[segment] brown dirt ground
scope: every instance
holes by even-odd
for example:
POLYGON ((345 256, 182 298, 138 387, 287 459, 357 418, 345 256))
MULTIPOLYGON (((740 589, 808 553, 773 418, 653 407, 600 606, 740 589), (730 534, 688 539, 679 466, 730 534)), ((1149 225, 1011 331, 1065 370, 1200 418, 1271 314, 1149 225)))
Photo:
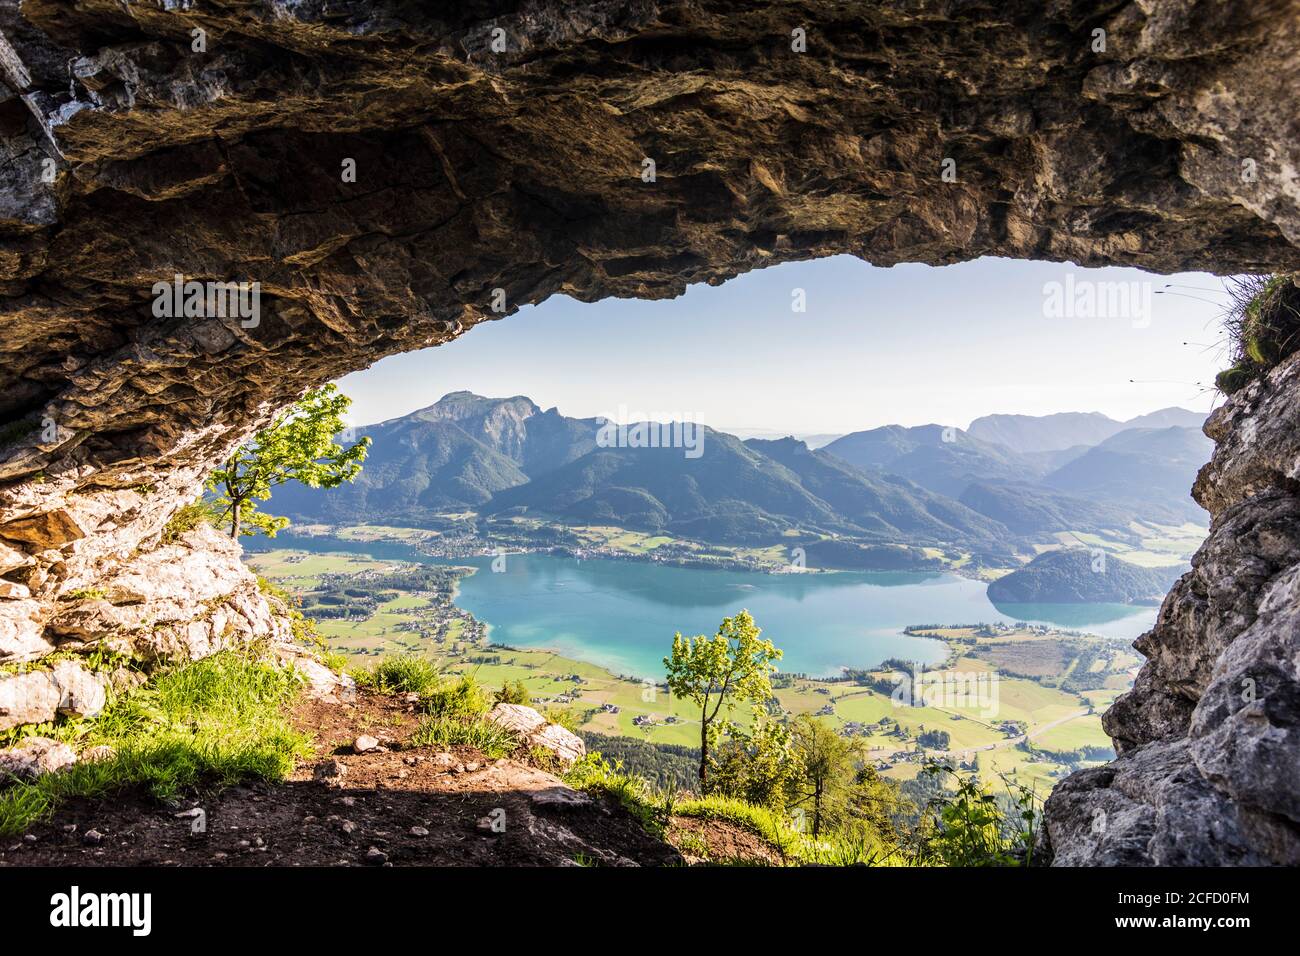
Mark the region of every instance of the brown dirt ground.
POLYGON ((123 793, 106 800, 70 801, 21 838, 7 838, 0 846, 0 865, 138 866, 314 866, 349 865, 479 866, 681 864, 676 849, 648 835, 623 809, 598 800, 575 806, 558 806, 544 796, 562 792, 560 780, 538 768, 512 759, 491 761, 472 748, 437 749, 405 745, 418 722, 413 706, 399 698, 362 692, 354 704, 301 703, 294 712, 295 724, 313 734, 318 755, 281 784, 256 782, 198 795, 168 807, 144 793, 123 793), (362 733, 379 738, 384 749, 356 755, 350 744, 362 733), (207 815, 205 832, 192 833, 192 818, 176 815, 197 807, 207 815), (346 769, 338 786, 316 773, 336 761, 346 769), (92 829, 103 836, 92 844, 85 835, 92 829))
POLYGON ((747 829, 725 821, 689 817, 673 816, 667 834, 668 841, 679 848, 688 863, 735 864, 780 866, 782 862, 779 852, 771 844, 747 829), (707 854, 699 853, 700 843, 707 845, 707 854))

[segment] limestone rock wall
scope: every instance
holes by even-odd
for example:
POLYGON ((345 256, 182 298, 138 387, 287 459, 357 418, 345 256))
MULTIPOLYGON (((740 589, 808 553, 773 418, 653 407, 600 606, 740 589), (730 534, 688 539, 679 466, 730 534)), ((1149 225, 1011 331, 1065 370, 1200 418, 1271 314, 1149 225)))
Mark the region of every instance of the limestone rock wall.
POLYGON ((50 722, 64 716, 93 717, 104 708, 109 687, 124 691, 140 678, 140 670, 197 659, 257 640, 288 643, 291 637, 287 618, 273 610, 260 592, 256 579, 242 563, 239 545, 207 525, 154 548, 112 563, 93 589, 60 589, 48 605, 30 599, 10 600, 0 606, 10 612, 0 619, 6 626, 0 633, 0 732, 25 725, 50 722), (89 661, 104 662, 92 670, 89 661), (52 665, 43 659, 54 654, 52 665))
POLYGON ((1120 757, 1108 766, 1074 774, 1057 787, 1047 803, 1047 824, 1058 864, 1159 865, 1300 864, 1300 358, 1297 354, 1261 381, 1236 393, 1206 422, 1206 433, 1218 442, 1213 458, 1199 474, 1194 495, 1213 514, 1209 537, 1192 559, 1192 568, 1165 598, 1155 626, 1135 643, 1147 658, 1132 691, 1120 697, 1102 719, 1120 757))

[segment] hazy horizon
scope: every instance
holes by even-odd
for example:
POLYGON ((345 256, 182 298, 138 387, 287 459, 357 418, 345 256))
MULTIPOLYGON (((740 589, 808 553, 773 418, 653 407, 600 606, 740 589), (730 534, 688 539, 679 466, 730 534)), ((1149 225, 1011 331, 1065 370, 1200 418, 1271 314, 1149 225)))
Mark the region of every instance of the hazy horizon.
POLYGON ((338 381, 355 402, 348 420, 355 425, 374 425, 434 404, 445 394, 463 390, 495 399, 521 395, 571 417, 617 416, 621 406, 635 418, 686 417, 741 436, 844 434, 889 424, 966 426, 988 414, 1043 415, 1064 412, 1097 412, 1122 422, 1172 405, 1207 413, 1218 393, 1203 388, 1226 363, 1218 347, 1221 281, 1205 274, 1159 276, 1128 268, 1084 269, 1067 264, 986 259, 944 267, 909 265, 882 268, 840 256, 752 271, 716 287, 695 285, 673 300, 610 299, 587 304, 560 295, 497 322, 485 323, 445 346, 392 356, 338 381), (1114 291, 1134 294, 1115 309, 1114 291), (792 310, 802 293, 806 312, 792 310))
MULTIPOLYGON (((467 392, 488 400, 507 400, 517 398, 527 398, 544 411, 555 408, 562 414, 572 418, 590 418, 599 416, 592 414, 570 414, 566 410, 537 401, 532 396, 520 393, 491 395, 471 389, 456 389, 438 397, 433 401, 389 418, 363 422, 350 415, 357 425, 367 427, 379 425, 402 418, 422 409, 431 407, 450 395, 467 392)), ((803 429, 795 431, 785 431, 775 429, 720 425, 707 421, 701 421, 704 426, 743 438, 754 437, 790 437, 801 438, 823 436, 841 436, 849 432, 826 432, 803 429)), ((1123 419, 1112 419, 1121 423, 1158 411, 1179 407, 1189 411, 1197 411, 1185 406, 1164 406, 1123 419)), ((1045 414, 1104 414, 1094 410, 1076 409, 1065 412, 1045 414)), ((952 424, 957 423, 924 422, 912 427, 952 424)), ((1021 415, 1025 412, 988 413, 989 415, 1021 415)), ((868 428, 899 424, 895 422, 888 422, 881 425, 873 425, 868 428)), ((956 425, 966 431, 970 423, 956 425)), ((652 421, 661 421, 664 419, 644 419, 652 421)), ((854 429, 861 432, 868 429, 854 429)))

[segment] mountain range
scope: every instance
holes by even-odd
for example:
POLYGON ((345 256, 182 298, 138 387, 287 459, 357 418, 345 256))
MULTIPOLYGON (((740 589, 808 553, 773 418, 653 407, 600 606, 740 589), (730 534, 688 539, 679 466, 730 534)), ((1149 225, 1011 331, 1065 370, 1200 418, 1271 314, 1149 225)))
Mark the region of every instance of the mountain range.
POLYGON ((1125 430, 1144 428, 1164 428, 1175 427, 1200 429, 1206 416, 1182 408, 1166 408, 1122 422, 1117 421, 1099 413, 1061 413, 1042 416, 1013 415, 1003 414, 986 416, 973 420, 967 430, 972 437, 997 444, 1021 453, 1064 451, 1072 448, 1093 446, 1125 430))
POLYGON ((296 519, 343 524, 377 523, 421 525, 448 513, 473 510, 487 515, 539 514, 576 524, 608 524, 722 543, 766 543, 796 530, 881 542, 935 545, 954 542, 982 548, 993 548, 1008 535, 1000 524, 943 495, 934 493, 898 475, 872 475, 796 439, 746 441, 702 426, 702 454, 694 458, 675 448, 598 447, 599 419, 570 419, 551 409, 543 411, 527 398, 491 399, 457 391, 419 412, 357 431, 373 439, 369 457, 356 481, 325 494, 290 483, 277 490, 276 508, 296 519))
POLYGON ((1194 414, 1175 408, 1126 423, 1085 415, 1093 444, 1079 445, 1083 427, 1074 416, 1051 416, 1047 425, 1025 416, 990 416, 1005 434, 1030 447, 1025 452, 956 428, 887 426, 846 435, 817 450, 797 438, 745 439, 701 426, 702 453, 694 457, 680 448, 634 447, 598 441, 603 420, 570 418, 521 396, 495 399, 455 391, 428 408, 356 431, 373 439, 369 457, 356 482, 325 493, 290 484, 277 491, 274 509, 297 520, 344 524, 434 525, 445 514, 473 511, 486 516, 536 515, 568 524, 605 524, 722 544, 770 544, 804 535, 868 548, 885 544, 956 548, 989 554, 1010 554, 1022 544, 1062 531, 1126 530, 1134 519, 1177 523, 1204 518, 1188 493, 1196 469, 1209 456, 1210 442, 1195 428, 1179 425, 1149 428, 1144 425, 1190 420, 1194 414))
MULTIPOLYGON (((1204 418, 1182 409, 1165 409, 1121 424, 1101 415, 997 416, 976 420, 968 430, 932 425, 908 427, 894 425, 848 434, 826 445, 824 450, 858 467, 901 475, 932 491, 946 495, 1027 535, 1067 527, 1087 531, 1125 526, 1134 519, 1176 524, 1204 520, 1204 511, 1190 498, 1190 488, 1199 467, 1207 461, 1213 446, 1199 428, 1204 418), (1015 421, 1003 430, 1031 448, 1022 451, 973 434, 978 424, 997 418, 1015 421), (1092 430, 1093 444, 1073 444, 1086 428, 1092 430), (1171 421, 1196 421, 1196 426, 1164 424, 1171 421)), ((988 435, 997 429, 979 428, 988 435)))

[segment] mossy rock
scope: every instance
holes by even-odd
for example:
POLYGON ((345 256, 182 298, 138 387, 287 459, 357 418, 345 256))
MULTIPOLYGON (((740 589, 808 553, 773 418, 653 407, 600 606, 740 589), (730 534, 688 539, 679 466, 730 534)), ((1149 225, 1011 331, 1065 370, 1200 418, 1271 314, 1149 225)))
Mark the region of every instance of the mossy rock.
POLYGON ((1219 372, 1215 380, 1216 387, 1226 395, 1231 395, 1247 385, 1257 377, 1251 369, 1238 365, 1219 372))
POLYGON ((1246 343, 1246 355, 1259 366, 1271 367, 1278 363, 1283 356, 1280 344, 1262 336, 1256 335, 1248 339, 1246 343))
POLYGON ((1300 347, 1300 291, 1289 276, 1276 276, 1267 282, 1245 308, 1242 330, 1243 352, 1252 362, 1266 369, 1276 365, 1300 347))
POLYGON ((1222 393, 1229 395, 1264 375, 1300 349, 1300 289, 1292 275, 1278 275, 1270 277, 1249 277, 1236 285, 1233 294, 1235 303, 1227 315, 1227 326, 1234 345, 1234 365, 1216 375, 1216 385, 1222 393))

